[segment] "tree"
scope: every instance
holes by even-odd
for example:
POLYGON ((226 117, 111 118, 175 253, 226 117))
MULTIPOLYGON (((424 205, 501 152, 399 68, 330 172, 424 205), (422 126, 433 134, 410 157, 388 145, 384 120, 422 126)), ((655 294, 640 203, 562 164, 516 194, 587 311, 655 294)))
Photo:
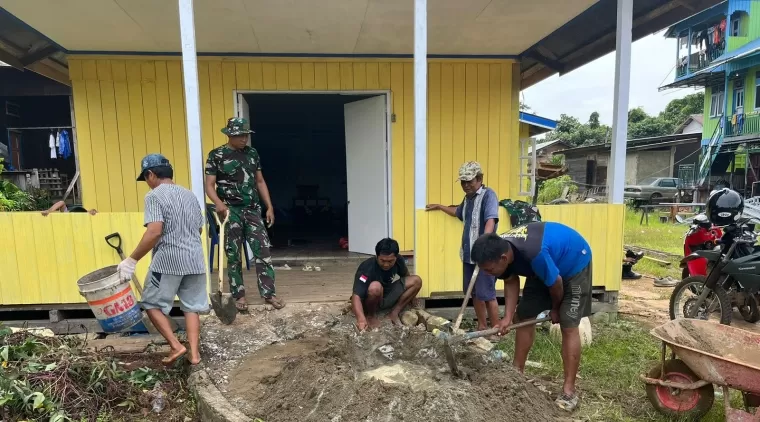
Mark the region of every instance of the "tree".
POLYGON ((600 127, 599 114, 598 112, 594 112, 590 115, 588 123, 590 129, 595 129, 600 127))
POLYGON ((669 123, 675 128, 682 124, 691 114, 702 114, 704 111, 704 92, 698 92, 700 93, 691 94, 679 99, 675 99, 669 102, 665 109, 660 113, 660 117, 669 123))

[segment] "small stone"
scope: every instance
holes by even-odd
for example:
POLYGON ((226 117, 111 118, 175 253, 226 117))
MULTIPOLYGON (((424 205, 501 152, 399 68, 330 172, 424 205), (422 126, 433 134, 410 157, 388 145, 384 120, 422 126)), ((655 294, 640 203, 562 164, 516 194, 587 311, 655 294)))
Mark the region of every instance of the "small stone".
POLYGON ((420 321, 419 315, 415 312, 410 311, 406 311, 400 314, 400 319, 403 324, 408 327, 412 327, 418 325, 420 321))

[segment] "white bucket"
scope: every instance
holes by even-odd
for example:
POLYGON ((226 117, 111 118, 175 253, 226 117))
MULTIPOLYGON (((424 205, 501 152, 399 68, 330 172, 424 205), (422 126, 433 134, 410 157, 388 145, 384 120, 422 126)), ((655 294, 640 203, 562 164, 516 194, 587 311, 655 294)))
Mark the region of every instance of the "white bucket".
POLYGON ((98 321, 105 332, 120 332, 133 326, 142 321, 142 314, 136 298, 128 281, 121 281, 117 271, 117 266, 114 265, 95 271, 84 276, 77 282, 80 293, 85 298, 98 321))

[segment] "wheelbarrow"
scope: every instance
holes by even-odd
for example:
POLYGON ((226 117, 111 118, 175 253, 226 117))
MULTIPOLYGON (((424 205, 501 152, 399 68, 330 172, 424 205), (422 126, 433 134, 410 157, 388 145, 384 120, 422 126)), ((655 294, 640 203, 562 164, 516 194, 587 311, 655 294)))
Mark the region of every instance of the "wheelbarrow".
POLYGON ((700 420, 711 408, 714 401, 714 386, 721 387, 725 406, 726 422, 760 422, 760 335, 737 328, 696 319, 675 319, 650 331, 652 335, 662 341, 661 362, 640 378, 646 385, 648 399, 659 413, 681 420, 700 420), (743 396, 744 410, 731 408, 729 389, 739 390, 743 396), (671 351, 670 358, 666 359, 668 347, 671 351))

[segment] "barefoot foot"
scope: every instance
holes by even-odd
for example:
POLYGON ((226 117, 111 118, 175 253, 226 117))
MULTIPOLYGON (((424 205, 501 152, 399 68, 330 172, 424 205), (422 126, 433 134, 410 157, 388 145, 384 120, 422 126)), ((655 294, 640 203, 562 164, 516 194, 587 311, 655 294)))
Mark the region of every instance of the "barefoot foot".
POLYGON ((176 349, 172 348, 172 349, 167 357, 163 359, 162 360, 163 363, 168 366, 173 364, 175 361, 181 357, 186 354, 187 350, 183 345, 181 348, 176 349))
POLYGON ((367 321, 369 329, 375 329, 380 327, 381 325, 381 321, 375 316, 371 317, 367 317, 367 321))
POLYGON ((387 317, 391 322, 394 325, 402 325, 398 314, 394 312, 392 312, 388 314, 387 317))

